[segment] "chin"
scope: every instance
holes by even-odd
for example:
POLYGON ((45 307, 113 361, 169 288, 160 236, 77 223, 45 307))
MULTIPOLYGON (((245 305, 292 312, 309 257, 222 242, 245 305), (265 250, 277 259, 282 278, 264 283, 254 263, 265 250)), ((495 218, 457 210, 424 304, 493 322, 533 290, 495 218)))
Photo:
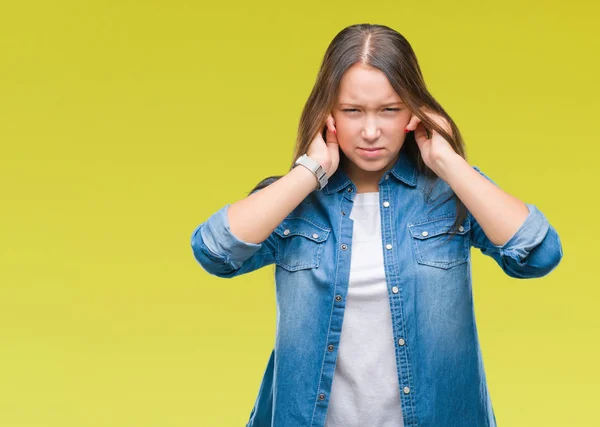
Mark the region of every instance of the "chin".
POLYGON ((365 171, 372 172, 376 172, 381 170, 385 168, 389 163, 390 162, 382 160, 366 162, 362 159, 358 159, 355 163, 361 169, 365 171))
POLYGON ((344 157, 363 171, 372 172, 377 172, 384 169, 394 162, 398 154, 386 150, 383 156, 378 158, 368 159, 363 157, 353 150, 356 148, 340 146, 340 150, 344 157))
POLYGON ((384 156, 380 158, 367 160, 359 156, 355 156, 350 160, 355 164, 363 170, 371 172, 379 171, 385 168, 393 161, 394 157, 392 156, 384 156))

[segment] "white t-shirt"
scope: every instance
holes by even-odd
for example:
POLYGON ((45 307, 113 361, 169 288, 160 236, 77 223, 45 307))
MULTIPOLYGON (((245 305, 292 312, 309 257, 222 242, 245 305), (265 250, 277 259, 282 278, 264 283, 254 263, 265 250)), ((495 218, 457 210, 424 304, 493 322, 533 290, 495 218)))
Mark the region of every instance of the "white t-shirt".
POLYGON ((326 418, 325 427, 403 427, 400 393, 395 356, 395 350, 387 285, 384 270, 379 198, 379 192, 356 193, 350 218, 354 221, 349 285, 337 360, 326 418))

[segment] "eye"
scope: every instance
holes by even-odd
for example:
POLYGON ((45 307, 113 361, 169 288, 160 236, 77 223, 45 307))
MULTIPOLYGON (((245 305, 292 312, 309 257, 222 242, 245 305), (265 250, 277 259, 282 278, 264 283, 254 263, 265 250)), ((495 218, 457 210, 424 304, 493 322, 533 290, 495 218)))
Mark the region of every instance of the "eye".
MULTIPOLYGON (((359 110, 357 109, 342 109, 343 112, 353 113, 355 112, 359 112, 359 110)), ((398 108, 385 108, 386 111, 399 111, 402 109, 398 108)))

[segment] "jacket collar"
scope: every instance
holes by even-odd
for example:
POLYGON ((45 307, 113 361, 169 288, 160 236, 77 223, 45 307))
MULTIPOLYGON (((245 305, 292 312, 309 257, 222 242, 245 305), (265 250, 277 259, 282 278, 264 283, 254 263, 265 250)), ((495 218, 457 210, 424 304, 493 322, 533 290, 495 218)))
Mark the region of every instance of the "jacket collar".
MULTIPOLYGON (((418 172, 417 167, 407 154, 407 152, 403 147, 400 151, 399 155, 393 167, 388 172, 392 176, 410 186, 415 187, 417 183, 418 172)), ((346 187, 352 184, 352 182, 345 172, 339 167, 328 181, 328 183, 323 190, 326 195, 345 190, 346 187)), ((385 174, 382 178, 382 182, 385 176, 385 174)))

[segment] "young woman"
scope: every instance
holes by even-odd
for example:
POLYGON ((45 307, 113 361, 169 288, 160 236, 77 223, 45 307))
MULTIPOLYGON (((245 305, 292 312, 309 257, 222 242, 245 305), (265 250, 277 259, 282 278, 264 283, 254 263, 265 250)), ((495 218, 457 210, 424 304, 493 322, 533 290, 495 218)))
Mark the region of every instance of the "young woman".
POLYGON ((478 427, 497 425, 487 386, 473 310, 470 247, 474 247, 494 259, 507 275, 517 278, 542 277, 554 269, 562 258, 562 247, 556 231, 537 208, 506 193, 465 159, 463 141, 455 123, 428 91, 412 47, 402 35, 386 26, 362 24, 344 28, 332 41, 325 54, 318 77, 302 113, 292 167, 285 176, 266 178, 244 199, 220 209, 194 230, 191 241, 194 257, 208 273, 221 277, 234 277, 275 263, 277 315, 276 340, 247 427, 397 427, 401 426, 478 427))

